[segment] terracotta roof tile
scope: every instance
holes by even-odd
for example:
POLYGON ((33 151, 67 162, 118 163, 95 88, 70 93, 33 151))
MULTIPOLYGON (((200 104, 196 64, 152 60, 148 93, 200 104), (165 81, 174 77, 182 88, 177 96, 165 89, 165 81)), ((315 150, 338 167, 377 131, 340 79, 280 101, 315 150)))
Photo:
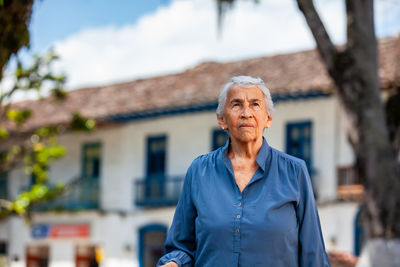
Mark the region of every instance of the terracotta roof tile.
MULTIPOLYGON (((205 62, 181 73, 136 80, 129 82, 96 87, 78 89, 69 92, 66 100, 58 105, 52 105, 50 98, 34 101, 23 101, 14 104, 16 108, 28 107, 32 109, 35 115, 24 125, 24 129, 31 129, 47 124, 55 124, 68 122, 72 111, 79 110, 82 115, 97 119, 101 119, 112 115, 158 109, 193 105, 216 101, 221 86, 233 75, 248 75, 261 77, 270 89, 272 94, 281 94, 301 92, 306 92, 317 89, 322 92, 330 92, 333 86, 331 81, 315 50, 311 50, 294 53, 256 58, 227 63, 205 62)), ((399 80, 400 44, 400 36, 380 40, 379 44, 380 62, 379 74, 383 88, 390 88, 399 80)))

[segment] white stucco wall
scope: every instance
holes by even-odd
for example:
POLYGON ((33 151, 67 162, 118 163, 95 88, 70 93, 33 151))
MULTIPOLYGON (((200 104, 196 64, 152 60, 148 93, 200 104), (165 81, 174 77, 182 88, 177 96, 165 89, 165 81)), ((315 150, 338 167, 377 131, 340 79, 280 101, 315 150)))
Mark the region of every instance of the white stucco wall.
POLYGON ((345 112, 336 99, 337 105, 336 110, 337 108, 338 126, 338 131, 337 129, 338 137, 337 135, 338 140, 338 144, 339 144, 336 149, 336 162, 338 166, 348 166, 353 164, 355 160, 354 154, 352 150, 351 146, 348 140, 347 133, 347 120, 345 112))
POLYGON ((320 217, 320 222, 327 251, 344 251, 354 253, 355 227, 355 221, 358 209, 360 204, 352 202, 338 202, 336 203, 332 203, 325 205, 320 205, 318 209, 320 217))

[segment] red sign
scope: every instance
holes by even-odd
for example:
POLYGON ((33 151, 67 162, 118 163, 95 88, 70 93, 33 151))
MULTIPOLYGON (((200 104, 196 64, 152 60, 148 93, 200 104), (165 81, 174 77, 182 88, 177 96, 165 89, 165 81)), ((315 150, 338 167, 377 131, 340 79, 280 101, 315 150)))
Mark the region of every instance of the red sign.
POLYGON ((81 237, 79 238, 85 237, 89 237, 89 234, 90 230, 89 225, 85 224, 56 224, 51 226, 49 236, 52 238, 72 238, 81 237))

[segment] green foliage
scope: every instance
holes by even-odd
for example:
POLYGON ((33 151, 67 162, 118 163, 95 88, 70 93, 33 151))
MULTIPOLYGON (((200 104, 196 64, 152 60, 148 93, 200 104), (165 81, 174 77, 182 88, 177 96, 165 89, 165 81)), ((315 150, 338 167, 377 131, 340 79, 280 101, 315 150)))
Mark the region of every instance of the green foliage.
MULTIPOLYGON (((55 186, 51 187, 45 184, 39 183, 33 185, 30 190, 20 193, 16 199, 12 204, 12 209, 16 214, 20 215, 24 215, 27 210, 32 206, 36 204, 45 202, 51 200, 55 198, 62 193, 64 189, 64 185, 60 184, 56 184, 55 186)), ((5 212, 1 213, 0 211, 0 217, 5 217, 10 213, 5 212)))
POLYGON ((3 140, 8 138, 9 137, 9 133, 6 128, 5 128, 1 126, 0 127, 0 139, 4 139, 3 140))
POLYGON ((7 111, 7 117, 11 120, 15 122, 18 126, 21 126, 32 114, 31 110, 27 109, 19 110, 11 109, 7 111))
POLYGON ((22 63, 18 62, 14 75, 15 79, 15 83, 11 86, 9 91, 0 96, 0 139, 10 141, 11 145, 1 154, 0 161, 0 170, 5 171, 10 170, 20 162, 23 164, 24 171, 28 177, 32 177, 34 182, 31 187, 25 189, 13 200, 0 200, 0 218, 4 218, 11 214, 28 215, 33 207, 37 204, 46 202, 55 198, 63 192, 65 185, 59 184, 52 186, 48 185, 49 175, 49 167, 54 161, 63 157, 66 153, 66 148, 58 144, 57 136, 69 129, 76 131, 90 131, 94 129, 95 125, 95 121, 84 117, 77 111, 71 114, 71 120, 69 124, 43 126, 33 130, 26 130, 23 126, 35 115, 33 110, 26 107, 19 107, 10 103, 4 104, 17 91, 36 91, 40 97, 43 87, 50 88, 51 93, 47 100, 56 100, 52 103, 56 105, 60 102, 66 100, 68 96, 67 92, 63 89, 66 80, 65 75, 56 74, 52 72, 52 64, 58 57, 52 51, 42 56, 35 55, 33 62, 30 66, 24 67, 22 63), (26 136, 26 139, 22 141, 14 141, 16 136, 26 136))
POLYGON ((80 112, 74 112, 73 115, 71 126, 72 126, 71 128, 76 131, 90 131, 94 129, 95 127, 95 122, 94 120, 85 118, 78 113, 80 112))
POLYGON ((65 99, 67 93, 63 90, 66 79, 65 75, 60 74, 56 74, 52 72, 52 65, 54 61, 58 59, 58 56, 51 49, 48 53, 42 56, 34 55, 34 61, 32 65, 27 68, 24 68, 21 62, 17 62, 17 68, 15 72, 15 76, 17 81, 14 85, 13 90, 22 90, 26 91, 31 90, 36 90, 39 94, 44 85, 49 85, 52 87, 51 91, 56 91, 53 95, 60 99, 65 99))

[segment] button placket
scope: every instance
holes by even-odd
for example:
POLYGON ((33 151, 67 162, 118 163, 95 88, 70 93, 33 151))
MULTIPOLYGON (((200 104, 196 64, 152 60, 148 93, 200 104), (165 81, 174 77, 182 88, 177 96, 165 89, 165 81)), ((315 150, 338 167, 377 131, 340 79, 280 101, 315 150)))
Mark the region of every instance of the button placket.
POLYGON ((240 252, 240 244, 241 238, 240 233, 240 229, 242 214, 243 206, 242 199, 240 196, 238 204, 237 202, 236 205, 236 214, 233 215, 235 216, 234 223, 234 252, 240 252))

